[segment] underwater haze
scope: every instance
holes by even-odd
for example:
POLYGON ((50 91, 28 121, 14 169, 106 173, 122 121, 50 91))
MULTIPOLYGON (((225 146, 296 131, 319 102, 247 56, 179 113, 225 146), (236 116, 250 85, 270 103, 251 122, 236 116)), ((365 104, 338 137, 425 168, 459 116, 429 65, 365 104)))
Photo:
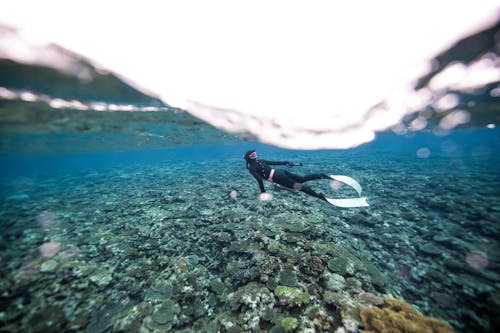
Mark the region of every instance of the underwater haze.
MULTIPOLYGON (((206 121, 129 85, 118 74, 98 68, 82 57, 54 45, 44 51, 72 64, 70 73, 58 66, 18 61, 0 54, 0 332, 175 333, 216 332, 388 332, 500 332, 500 81, 497 22, 490 28, 461 40, 435 58, 435 70, 415 83, 415 97, 451 64, 474 71, 478 63, 486 63, 494 69, 486 84, 463 90, 451 85, 434 91, 426 90, 429 103, 370 140, 349 141, 350 149, 285 149, 288 138, 279 119, 251 118, 252 129, 234 133, 214 127, 217 121, 206 121), (294 167, 275 166, 300 175, 319 173, 350 176, 359 182, 370 207, 342 209, 300 192, 264 182, 268 196, 261 196, 258 184, 247 170, 243 156, 248 150, 257 149, 259 159, 292 162, 294 167), (263 143, 258 134, 274 128, 280 133, 273 137, 282 147, 263 143), (352 147, 352 142, 368 142, 352 147)), ((357 197, 353 189, 337 181, 324 179, 308 182, 314 190, 334 199, 357 197)), ((312 146, 332 138, 328 123, 292 138, 307 148, 313 135, 312 146)), ((241 115, 231 110, 218 109, 209 115, 238 128, 241 115)), ((390 108, 373 118, 357 119, 361 125, 369 120, 391 118, 390 108)), ((0 25, 0 52, 3 38, 16 32, 0 25)), ((345 146, 341 134, 333 146, 345 146)))

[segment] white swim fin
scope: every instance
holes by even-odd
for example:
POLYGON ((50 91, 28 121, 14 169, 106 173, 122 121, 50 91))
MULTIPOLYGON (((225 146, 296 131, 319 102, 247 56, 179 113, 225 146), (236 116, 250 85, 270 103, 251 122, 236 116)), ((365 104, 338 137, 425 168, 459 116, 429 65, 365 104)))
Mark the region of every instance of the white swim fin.
POLYGON ((347 176, 339 175, 330 175, 330 177, 334 180, 344 183, 350 186, 355 189, 359 196, 361 195, 362 189, 361 185, 355 180, 352 178, 347 176))
POLYGON ((366 207, 370 205, 366 202, 366 197, 361 197, 359 198, 340 199, 336 199, 326 198, 326 199, 329 203, 335 206, 343 208, 366 207))
MULTIPOLYGON (((325 198, 329 203, 335 206, 344 208, 365 207, 369 206, 366 200, 366 197, 360 197, 358 198, 335 199, 329 198, 325 198)), ((350 177, 341 175, 330 175, 330 178, 345 184, 353 188, 358 194, 358 196, 361 196, 362 188, 360 184, 357 181, 350 177)))

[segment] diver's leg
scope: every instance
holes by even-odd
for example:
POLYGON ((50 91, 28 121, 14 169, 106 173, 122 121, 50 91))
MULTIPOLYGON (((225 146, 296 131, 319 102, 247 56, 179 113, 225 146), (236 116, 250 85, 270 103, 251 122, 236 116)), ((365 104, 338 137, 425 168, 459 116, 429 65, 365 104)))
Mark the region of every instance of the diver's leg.
MULTIPOLYGON (((289 188, 301 191, 307 194, 312 196, 326 201, 325 195, 317 193, 308 186, 301 183, 302 177, 296 175, 284 170, 276 170, 276 171, 273 177, 273 182, 284 186, 289 188)), ((315 178, 318 179, 323 179, 321 178, 315 178)))
POLYGON ((301 191, 307 194, 320 199, 327 201, 324 195, 320 193, 319 194, 306 185, 301 185, 301 187, 300 191, 301 191))
POLYGON ((304 183, 305 182, 312 180, 327 179, 331 179, 329 175, 323 174, 311 174, 302 177, 304 183))
POLYGON ((298 182, 301 183, 313 180, 326 179, 330 179, 330 177, 328 175, 324 174, 310 174, 305 176, 301 176, 285 171, 288 177, 293 179, 298 182))
POLYGON ((304 176, 303 177, 289 172, 285 170, 284 172, 288 179, 295 181, 292 188, 303 192, 314 197, 319 198, 326 201, 325 195, 316 193, 315 191, 308 186, 301 183, 308 181, 319 179, 327 179, 331 178, 325 174, 312 174, 304 176))
POLYGON ((298 181, 291 177, 292 174, 284 170, 277 169, 274 174, 273 177, 273 182, 291 189, 295 188, 298 181))

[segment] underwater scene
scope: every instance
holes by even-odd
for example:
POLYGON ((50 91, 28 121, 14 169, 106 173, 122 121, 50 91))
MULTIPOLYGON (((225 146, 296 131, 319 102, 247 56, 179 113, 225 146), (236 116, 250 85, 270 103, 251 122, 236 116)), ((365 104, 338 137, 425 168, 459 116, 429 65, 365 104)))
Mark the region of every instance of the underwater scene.
MULTIPOLYGON (((270 34, 261 26, 263 49, 254 49, 254 20, 260 12, 256 6, 249 17, 246 6, 237 10, 243 20, 243 30, 227 28, 238 24, 238 15, 211 27, 215 19, 201 10, 192 18, 189 4, 178 18, 173 11, 168 16, 141 5, 144 15, 133 15, 134 24, 118 16, 107 16, 105 9, 95 14, 96 36, 88 26, 79 42, 120 55, 111 63, 137 69, 137 81, 106 67, 96 60, 53 42, 46 44, 5 21, 15 10, 0 12, 0 333, 200 333, 223 333, 500 332, 500 17, 441 49, 435 46, 424 75, 399 87, 398 95, 371 94, 390 80, 389 67, 365 66, 382 49, 382 60, 404 60, 398 51, 408 45, 388 27, 386 35, 371 39, 366 31, 355 35, 350 20, 337 45, 362 46, 359 54, 338 52, 321 41, 329 36, 305 30, 302 19, 321 17, 311 26, 323 32, 330 28, 331 15, 311 7, 295 7, 295 15, 282 15, 282 7, 274 6, 257 22, 279 27, 270 34), (195 86, 201 90, 186 106, 175 104, 181 92, 195 86), (167 44, 162 20, 168 21, 179 48, 158 48, 167 44), (190 59, 184 64, 169 61, 169 70, 181 76, 172 83, 162 64, 170 53, 173 60, 190 59), (387 51, 374 42, 380 37, 395 37, 387 51), (138 29, 160 28, 161 35, 143 36, 138 29), (274 13, 288 18, 276 26, 274 13), (258 60, 254 63, 238 57, 249 54, 258 60), (147 90, 148 82, 162 88, 154 92, 147 90), (214 35, 224 37, 218 44, 208 38, 214 35), (348 68, 343 79, 333 74, 348 68), (199 32, 193 18, 207 30, 199 32), (216 49, 230 45, 228 54, 216 49), (185 41, 179 27, 189 32, 185 41), (280 48, 290 53, 281 58, 280 48), (178 89, 177 99, 168 95, 178 89), (148 22, 139 26, 140 16, 148 22)), ((437 14, 438 3, 418 25, 424 31, 432 21, 443 22, 432 37, 418 30, 412 46, 419 50, 418 41, 432 42, 444 28, 459 22, 447 7, 444 22, 437 14)), ((26 22, 45 21, 62 14, 56 11, 41 15, 30 9, 26 22)), ((77 41, 70 15, 63 19, 70 41, 77 41)), ((73 6, 61 1, 59 7, 74 16, 73 6)), ((85 3, 82 12, 92 16, 95 8, 85 3)), ((364 19, 379 17, 363 7, 364 19)), ((139 10, 134 4, 126 2, 123 9, 139 10)))
MULTIPOLYGON (((447 321, 428 324, 427 332, 492 332, 498 329, 500 268, 499 240, 500 232, 500 131, 494 128, 457 131, 442 137, 427 133, 408 136, 385 134, 366 146, 344 151, 293 151, 251 142, 204 145, 112 152, 2 157, 1 163, 0 202, 1 309, 2 332, 356 332, 373 324, 376 332, 386 331, 378 326, 390 312, 372 313, 369 309, 381 307, 384 302, 404 302, 412 305, 409 325, 420 325, 424 315, 447 321), (313 197, 265 183, 270 198, 260 201, 258 184, 245 167, 244 152, 256 148, 260 158, 304 163, 287 170, 301 175, 318 172, 348 175, 360 182, 370 207, 342 209, 313 197)), ((353 189, 329 180, 318 180, 307 183, 329 197, 356 197, 353 189)), ((409 305, 394 303, 395 316, 409 305)))

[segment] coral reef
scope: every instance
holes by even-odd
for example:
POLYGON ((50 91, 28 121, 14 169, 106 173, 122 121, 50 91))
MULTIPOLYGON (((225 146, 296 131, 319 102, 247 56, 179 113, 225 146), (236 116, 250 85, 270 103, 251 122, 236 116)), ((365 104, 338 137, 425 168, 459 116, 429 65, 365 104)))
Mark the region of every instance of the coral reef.
POLYGON ((360 315, 364 326, 363 332, 368 333, 395 333, 399 332, 418 333, 422 332, 437 333, 452 333, 453 329, 449 324, 439 319, 425 316, 408 304, 403 301, 394 299, 386 299, 387 306, 380 308, 379 307, 365 308, 361 309, 360 315))
MULTIPOLYGON (((422 175, 420 167, 409 167, 404 159, 393 161, 388 172, 386 162, 359 156, 363 162, 357 171, 372 193, 383 193, 387 200, 374 197, 374 205, 369 209, 337 210, 320 201, 271 188, 274 200, 259 201, 253 178, 241 175, 241 161, 228 161, 228 168, 221 170, 215 162, 207 161, 196 165, 196 172, 187 172, 194 164, 180 161, 166 165, 133 165, 105 170, 31 177, 29 188, 14 179, 0 187, 0 217, 2 224, 0 243, 0 291, 0 325, 5 332, 55 331, 68 332, 171 332, 175 333, 218 332, 284 332, 283 319, 294 318, 294 332, 357 332, 361 323, 360 308, 374 306, 371 311, 389 311, 380 305, 384 298, 401 298, 414 305, 423 313, 446 320, 459 332, 489 332, 498 327, 499 309, 498 284, 500 280, 497 233, 500 211, 498 191, 486 176, 476 183, 449 174, 450 164, 438 158, 432 159, 433 170, 422 175), (400 181, 410 171, 415 178, 410 191, 400 181), (382 179, 374 176, 380 170, 384 170, 382 179)), ((316 169, 327 170, 332 156, 316 153, 308 157, 316 169)), ((477 164, 467 170, 472 175, 489 175, 487 166, 477 164)), ((351 166, 339 158, 336 167, 347 170, 351 166)), ((324 183, 325 194, 330 184, 324 183)))

